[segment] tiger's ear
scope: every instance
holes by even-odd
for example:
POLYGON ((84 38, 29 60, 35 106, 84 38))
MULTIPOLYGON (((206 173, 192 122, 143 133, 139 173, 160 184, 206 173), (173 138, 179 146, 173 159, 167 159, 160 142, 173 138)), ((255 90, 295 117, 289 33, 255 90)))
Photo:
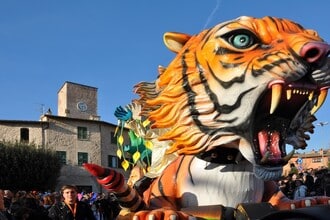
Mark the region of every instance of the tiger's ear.
POLYGON ((191 38, 191 36, 187 34, 174 32, 166 32, 163 37, 163 40, 167 48, 173 52, 178 53, 189 39, 191 38))

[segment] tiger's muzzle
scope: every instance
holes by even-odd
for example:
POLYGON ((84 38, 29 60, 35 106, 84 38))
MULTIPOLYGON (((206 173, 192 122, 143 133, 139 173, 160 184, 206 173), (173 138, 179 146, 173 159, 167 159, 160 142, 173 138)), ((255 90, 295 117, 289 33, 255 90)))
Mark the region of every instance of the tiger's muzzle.
POLYGON ((307 70, 305 75, 297 81, 288 82, 284 80, 277 80, 270 83, 268 89, 258 102, 260 104, 256 107, 253 134, 254 152, 257 165, 265 167, 275 167, 285 165, 292 156, 294 152, 294 150, 287 155, 285 145, 290 144, 296 149, 304 149, 307 145, 306 140, 309 140, 309 135, 304 132, 313 133, 314 129, 313 123, 316 119, 313 114, 319 109, 325 100, 330 86, 330 60, 328 57, 330 53, 330 45, 322 42, 311 42, 306 44, 301 48, 298 60, 305 65, 307 70))

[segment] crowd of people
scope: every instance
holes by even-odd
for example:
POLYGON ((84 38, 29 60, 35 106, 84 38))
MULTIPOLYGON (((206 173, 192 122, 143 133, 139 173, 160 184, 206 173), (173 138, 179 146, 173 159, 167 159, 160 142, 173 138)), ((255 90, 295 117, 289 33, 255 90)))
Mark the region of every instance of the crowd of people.
MULTIPOLYGON (((64 185, 59 192, 53 192, 21 191, 13 192, 9 190, 4 190, 0 189, 0 220, 89 220, 102 220, 115 219, 119 213, 121 209, 113 194, 95 193, 79 193, 75 185, 64 185)), ((298 199, 311 196, 330 196, 330 170, 326 168, 323 169, 299 171, 292 163, 290 173, 282 178, 278 183, 281 190, 289 199, 298 199)))
POLYGON ((299 171, 294 164, 290 164, 291 169, 288 175, 283 177, 279 182, 280 189, 288 198, 293 199, 298 199, 311 196, 330 196, 330 170, 326 168, 320 169, 311 169, 299 171))
POLYGON ((120 211, 120 207, 113 196, 112 194, 96 193, 93 192, 89 193, 79 193, 75 185, 64 185, 59 192, 43 192, 43 193, 35 191, 18 191, 15 193, 9 190, 0 190, 0 220, 81 220, 102 220, 115 219, 120 211))

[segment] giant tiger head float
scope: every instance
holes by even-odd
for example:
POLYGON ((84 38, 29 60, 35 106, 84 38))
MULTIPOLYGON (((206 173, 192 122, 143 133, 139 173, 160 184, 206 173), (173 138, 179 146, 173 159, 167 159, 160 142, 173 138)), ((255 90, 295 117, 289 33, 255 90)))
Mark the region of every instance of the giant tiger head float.
MULTIPOLYGON (((330 61, 328 57, 330 46, 321 39, 315 31, 306 29, 289 20, 270 17, 259 19, 248 17, 241 17, 235 20, 219 24, 194 36, 180 33, 165 33, 164 38, 165 45, 177 55, 166 68, 160 66, 158 79, 153 82, 142 82, 136 85, 135 92, 141 97, 126 107, 134 113, 139 105, 138 117, 147 118, 150 122, 150 127, 142 132, 145 138, 152 142, 156 150, 153 150, 153 162, 151 172, 161 170, 178 155, 190 154, 215 163, 228 152, 237 152, 234 157, 225 159, 234 160, 246 159, 254 165, 256 175, 263 180, 277 179, 282 173, 282 168, 294 153, 286 151, 286 144, 292 145, 296 149, 304 149, 309 138, 308 133, 313 133, 313 123, 316 119, 313 114, 319 109, 325 100, 330 83, 330 61)), ((134 126, 133 131, 142 130, 134 126)))

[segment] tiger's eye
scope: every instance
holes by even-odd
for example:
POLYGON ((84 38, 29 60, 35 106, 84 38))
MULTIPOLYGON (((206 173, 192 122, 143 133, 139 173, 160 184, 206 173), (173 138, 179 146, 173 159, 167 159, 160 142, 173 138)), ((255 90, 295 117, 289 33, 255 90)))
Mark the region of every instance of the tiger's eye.
POLYGON ((256 46, 261 42, 259 38, 251 31, 246 29, 237 29, 228 32, 220 36, 220 37, 226 41, 230 44, 237 49, 241 50, 242 49, 254 48, 256 46))
POLYGON ((253 37, 252 39, 249 35, 245 34, 240 34, 233 36, 231 39, 231 41, 232 45, 236 47, 237 48, 242 49, 247 48, 253 44, 253 37))

